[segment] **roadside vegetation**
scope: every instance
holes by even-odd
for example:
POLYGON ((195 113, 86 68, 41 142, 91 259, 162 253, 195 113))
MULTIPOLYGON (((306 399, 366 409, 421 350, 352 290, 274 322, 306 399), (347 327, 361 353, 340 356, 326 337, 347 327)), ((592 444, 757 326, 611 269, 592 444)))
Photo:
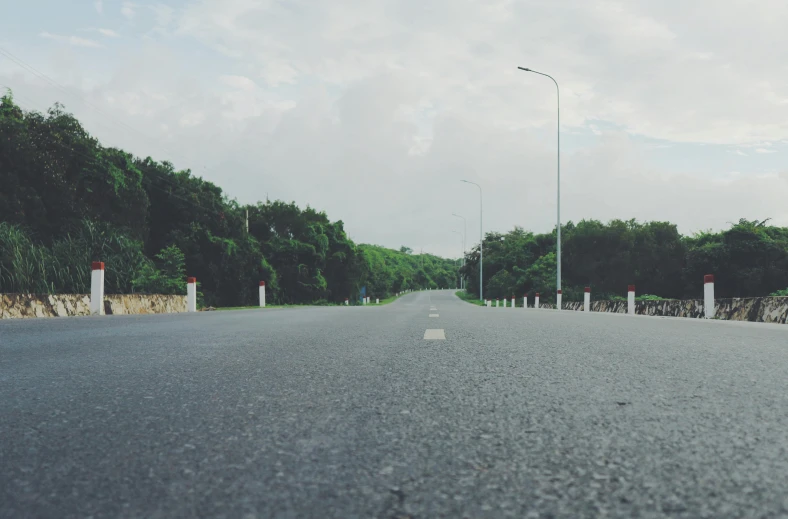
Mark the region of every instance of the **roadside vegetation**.
MULTIPOLYGON (((715 275, 715 296, 719 298, 788 295, 788 228, 769 225, 768 221, 741 220, 722 232, 703 232, 688 236, 680 235, 675 224, 667 222, 645 222, 614 220, 607 223, 591 220, 562 225, 562 288, 565 301, 582 301, 585 286, 591 286, 593 300, 625 300, 628 285, 635 284, 639 300, 702 298, 704 274, 715 275)), ((492 299, 527 293, 531 298, 539 291, 542 303, 555 303, 556 265, 556 233, 536 234, 517 227, 508 233, 487 233, 484 242, 484 296, 492 299)), ((468 293, 479 297, 479 251, 477 246, 467 254, 463 271, 466 277, 468 293)))
MULTIPOLYGON (((197 277, 199 305, 219 307, 255 306, 259 280, 265 280, 270 304, 343 304, 346 297, 357 300, 361 293, 384 300, 403 290, 457 286, 458 270, 454 260, 414 252, 406 246, 396 250, 369 244, 357 244, 348 238, 342 221, 331 221, 325 213, 290 202, 268 201, 245 206, 228 197, 221 188, 167 162, 134 156, 120 149, 103 147, 58 103, 44 114, 19 108, 9 91, 0 98, 0 293, 88 293, 91 261, 105 261, 107 293, 185 294, 185 276, 197 277)), ((703 274, 714 274, 716 297, 788 296, 788 228, 770 225, 768 221, 740 220, 726 230, 682 236, 674 223, 627 220, 567 222, 562 228, 564 301, 581 301, 584 286, 591 286, 594 300, 625 298, 627 285, 636 284, 638 299, 681 299, 701 297, 703 274)), ((544 303, 555 303, 556 233, 537 234, 518 227, 507 233, 487 232, 484 242, 484 296, 496 298, 540 292, 544 303)), ((468 251, 464 268, 468 301, 479 296, 478 246, 468 251)))
POLYGON ((455 295, 461 299, 469 303, 474 304, 478 306, 484 306, 483 302, 479 300, 478 294, 471 294, 464 290, 455 291, 455 295))
POLYGON ((385 299, 402 290, 455 286, 458 273, 456 261, 425 254, 415 254, 407 247, 396 250, 369 244, 357 244, 348 238, 342 221, 331 221, 324 212, 282 201, 270 201, 244 206, 229 198, 221 188, 167 162, 134 156, 120 149, 103 147, 58 103, 45 114, 20 109, 9 92, 0 98, 0 293, 88 293, 92 261, 105 261, 106 293, 184 294, 186 275, 197 277, 199 306, 240 307, 257 305, 259 281, 266 280, 268 301, 273 305, 314 304, 343 304, 346 297, 357 299, 364 288, 370 297, 385 299))

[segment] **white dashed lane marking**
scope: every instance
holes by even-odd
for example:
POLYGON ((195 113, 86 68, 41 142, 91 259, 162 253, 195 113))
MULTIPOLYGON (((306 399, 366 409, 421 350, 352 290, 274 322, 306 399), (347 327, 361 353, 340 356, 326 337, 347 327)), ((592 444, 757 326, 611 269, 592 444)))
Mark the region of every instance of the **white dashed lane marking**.
POLYGON ((424 340, 445 340, 445 336, 444 329, 426 329, 424 336, 424 340))
POLYGON ((435 317, 435 318, 439 317, 439 314, 429 314, 430 319, 431 318, 435 317))

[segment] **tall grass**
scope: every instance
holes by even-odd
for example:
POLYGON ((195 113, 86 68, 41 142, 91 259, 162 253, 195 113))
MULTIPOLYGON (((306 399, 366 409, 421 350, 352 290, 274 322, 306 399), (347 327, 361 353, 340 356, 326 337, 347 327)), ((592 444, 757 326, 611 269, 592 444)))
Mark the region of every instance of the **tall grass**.
POLYGON ((18 226, 0 222, 0 293, 86 293, 90 291, 91 265, 92 261, 103 261, 105 265, 105 293, 129 293, 134 291, 134 281, 151 272, 158 275, 153 262, 144 256, 142 243, 130 238, 121 231, 105 224, 84 220, 78 227, 49 246, 35 242, 31 235, 18 226))
POLYGON ((49 271, 52 260, 50 252, 46 247, 34 244, 30 238, 21 228, 2 222, 0 226, 0 292, 47 293, 53 291, 49 284, 49 271))

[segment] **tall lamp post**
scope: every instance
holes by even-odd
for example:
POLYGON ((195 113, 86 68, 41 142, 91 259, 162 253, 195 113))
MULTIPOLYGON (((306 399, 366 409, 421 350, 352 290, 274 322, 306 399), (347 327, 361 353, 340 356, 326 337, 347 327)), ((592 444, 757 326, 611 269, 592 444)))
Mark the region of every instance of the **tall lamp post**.
MULTIPOLYGON (((467 222, 465 218, 455 213, 452 213, 453 216, 463 219, 464 223, 463 240, 463 249, 462 264, 464 267, 465 263, 466 242, 467 234, 467 222)), ((462 283, 463 279, 461 276, 461 281, 462 283)), ((465 287, 460 287, 463 288, 465 287)))
POLYGON ((483 296, 483 208, 482 189, 480 185, 474 182, 469 181, 465 180, 461 180, 462 182, 472 184, 478 187, 480 194, 480 250, 479 273, 479 282, 480 284, 479 289, 480 297, 480 301, 484 301, 483 296))
MULTIPOLYGON (((453 233, 457 234, 460 237, 461 243, 464 249, 464 239, 462 234, 458 231, 452 230, 452 234, 453 233)), ((462 282, 462 277, 460 274, 460 289, 463 289, 462 282)), ((464 250, 463 252, 463 257, 464 255, 464 250)), ((460 261, 461 265, 462 261, 460 261)))
POLYGON ((561 228, 560 205, 560 93, 557 81, 552 76, 528 68, 518 67, 519 70, 530 72, 550 78, 555 83, 557 94, 557 184, 557 289, 557 309, 560 310, 561 306, 560 302, 561 298, 561 228))

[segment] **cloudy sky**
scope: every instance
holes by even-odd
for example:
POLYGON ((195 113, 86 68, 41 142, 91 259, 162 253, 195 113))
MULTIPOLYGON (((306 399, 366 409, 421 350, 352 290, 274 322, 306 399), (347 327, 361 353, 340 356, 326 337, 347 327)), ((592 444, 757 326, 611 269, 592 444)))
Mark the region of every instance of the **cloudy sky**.
POLYGON ((484 230, 506 231, 517 225, 543 233, 556 223, 556 90, 550 79, 517 70, 518 64, 551 74, 561 86, 562 220, 629 218, 673 221, 683 233, 723 228, 742 217, 788 225, 788 3, 784 1, 586 0, 153 0, 29 0, 4 7, 0 25, 0 86, 12 88, 21 106, 42 111, 58 100, 104 143, 172 163, 214 182, 243 204, 273 198, 311 205, 344 222, 354 240, 459 256, 462 221, 451 216, 454 211, 467 217, 469 246, 479 238, 479 190, 459 180, 477 181, 484 188, 484 230))

